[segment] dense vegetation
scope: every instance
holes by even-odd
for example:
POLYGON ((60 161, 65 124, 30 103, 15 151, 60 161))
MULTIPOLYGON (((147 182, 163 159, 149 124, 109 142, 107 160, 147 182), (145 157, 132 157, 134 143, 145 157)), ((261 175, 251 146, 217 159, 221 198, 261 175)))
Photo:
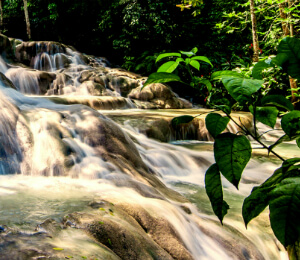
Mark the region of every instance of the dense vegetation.
MULTIPOLYGON (((210 58, 216 69, 223 68, 233 68, 241 57, 247 66, 253 53, 249 1, 242 0, 228 1, 215 0, 209 1, 185 1, 192 2, 197 6, 190 8, 185 8, 189 3, 180 6, 180 1, 142 0, 87 0, 83 1, 73 0, 27 0, 32 40, 49 40, 58 41, 75 46, 79 51, 97 55, 106 55, 109 60, 130 70, 145 74, 156 71, 153 65, 153 54, 165 51, 174 51, 191 49, 196 46, 199 50, 200 55, 204 54, 210 58)), ((278 41, 284 33, 282 29, 282 20, 279 10, 279 0, 256 0, 256 12, 258 36, 262 55, 273 54, 278 41)), ((24 0, 1 0, 3 12, 1 30, 6 36, 28 39, 24 13, 24 0)), ((295 24, 295 34, 299 36, 299 6, 295 2, 292 10, 293 16, 288 18, 295 24)), ((286 5, 285 13, 290 14, 286 5)))

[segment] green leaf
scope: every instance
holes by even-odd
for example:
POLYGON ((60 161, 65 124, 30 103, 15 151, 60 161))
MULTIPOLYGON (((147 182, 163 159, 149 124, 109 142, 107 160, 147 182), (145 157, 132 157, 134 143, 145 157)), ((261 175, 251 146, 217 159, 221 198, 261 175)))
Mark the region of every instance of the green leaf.
POLYGON ((156 62, 157 62, 162 59, 168 57, 172 57, 176 56, 177 57, 181 57, 181 54, 179 53, 164 53, 162 54, 161 54, 157 57, 156 62))
POLYGON ((271 186, 269 187, 256 187, 256 188, 252 190, 251 194, 244 200, 242 209, 242 213, 244 221, 246 228, 250 221, 256 217, 268 206, 269 202, 269 194, 275 187, 271 186))
POLYGON ((276 58, 279 63, 281 67, 286 66, 287 66, 287 71, 289 75, 293 78, 300 80, 300 65, 299 67, 300 61, 300 40, 296 38, 289 37, 285 37, 280 43, 278 47, 278 54, 276 58))
POLYGON ((298 147, 300 148, 300 139, 299 137, 296 141, 298 147))
POLYGON ((295 243, 299 239, 300 233, 300 181, 299 176, 295 178, 288 178, 284 180, 272 191, 269 204, 270 214, 270 218, 271 226, 275 235, 280 242, 286 247, 295 243))
POLYGON ((196 57, 192 57, 191 60, 197 60, 205 62, 210 64, 212 68, 213 66, 213 65, 207 57, 203 56, 194 56, 196 57))
POLYGON ((194 47, 191 51, 194 55, 198 52, 198 48, 196 47, 194 47))
POLYGON ((212 84, 211 83, 208 79, 200 78, 197 80, 198 83, 203 84, 207 87, 208 91, 211 91, 212 89, 212 84))
POLYGON ((271 67, 275 67, 274 66, 271 62, 271 60, 263 60, 265 61, 261 61, 257 62, 253 68, 252 73, 252 77, 255 79, 263 80, 261 79, 263 79, 263 75, 262 74, 263 70, 271 67))
POLYGON ((214 72, 211 76, 211 80, 218 80, 222 79, 223 76, 226 76, 241 77, 242 79, 243 75, 235 71, 223 70, 225 71, 218 71, 214 72))
POLYGON ((175 117, 172 119, 171 124, 173 128, 175 128, 180 125, 183 124, 187 124, 191 122, 195 117, 187 115, 182 115, 184 116, 175 117))
POLYGON ((158 68, 157 72, 164 72, 171 73, 178 67, 179 63, 180 62, 173 61, 169 61, 163 64, 158 68))
POLYGON ((295 110, 286 114, 282 117, 281 124, 282 128, 287 135, 291 138, 293 138, 300 135, 300 111, 296 110, 295 110))
POLYGON ((214 147, 214 152, 215 160, 218 165, 221 172, 229 182, 231 182, 237 189, 243 171, 247 164, 250 159, 252 150, 249 140, 245 136, 237 135, 230 133, 224 133, 217 136, 215 140, 214 147))
POLYGON ((237 77, 229 76, 222 76, 222 81, 229 93, 233 98, 241 104, 243 104, 246 102, 251 100, 251 96, 260 89, 264 81, 260 80, 256 80, 237 77))
MULTIPOLYGON (((300 162, 300 158, 293 158, 285 160, 282 164, 282 169, 283 173, 285 173, 289 170, 291 166, 293 166, 298 163, 300 162)), ((299 165, 295 168, 298 169, 296 168, 300 167, 299 165)))
POLYGON ((180 51, 180 53, 187 56, 187 57, 191 57, 196 54, 191 51, 190 52, 180 51))
POLYGON ((184 62, 184 59, 180 57, 181 58, 177 58, 176 61, 177 63, 184 62))
POLYGON ((215 109, 218 109, 222 111, 226 114, 229 115, 231 113, 231 109, 232 105, 230 101, 227 99, 223 97, 222 98, 218 97, 216 99, 213 95, 210 101, 213 105, 215 109))
POLYGON ((219 219, 222 224, 222 222, 224 217, 227 213, 229 206, 223 199, 223 192, 220 173, 217 164, 212 164, 206 172, 205 177, 205 184, 206 192, 210 200, 213 210, 215 214, 219 219))
POLYGON ((290 111, 294 110, 294 107, 292 103, 287 99, 284 96, 280 95, 270 95, 262 98, 261 103, 263 105, 274 105, 277 107, 282 108, 286 110, 290 111))
POLYGON ((215 113, 211 113, 206 116, 205 121, 206 127, 209 132, 214 138, 225 130, 227 125, 230 120, 228 117, 223 117, 219 114, 215 113))
POLYGON ((198 61, 194 60, 190 60, 189 64, 193 67, 198 70, 200 70, 200 63, 198 61))
MULTIPOLYGON (((257 120, 262 123, 271 127, 272 129, 275 126, 277 118, 279 112, 276 107, 256 107, 255 115, 257 120)), ((250 106, 249 109, 252 114, 254 114, 253 107, 254 106, 250 106)))
POLYGON ((182 82, 179 76, 175 74, 163 72, 158 72, 150 74, 148 78, 141 89, 141 90, 146 86, 153 83, 165 83, 173 81, 177 81, 182 82))
POLYGON ((59 251, 63 251, 65 249, 61 248, 53 248, 53 250, 59 251))

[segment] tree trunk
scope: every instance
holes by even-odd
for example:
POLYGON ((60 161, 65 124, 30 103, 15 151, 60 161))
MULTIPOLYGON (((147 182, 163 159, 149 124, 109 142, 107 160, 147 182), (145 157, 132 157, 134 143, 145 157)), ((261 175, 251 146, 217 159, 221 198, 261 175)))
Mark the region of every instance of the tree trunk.
MULTIPOLYGON (((290 22, 290 29, 289 27, 290 31, 290 36, 294 37, 292 36, 294 36, 294 26, 292 22, 290 22)), ((291 8, 293 4, 294 1, 292 0, 288 0, 288 7, 291 8)), ((292 19, 292 12, 290 12, 289 15, 289 19, 292 19)))
POLYGON ((30 23, 28 9, 27 4, 27 0, 23 0, 24 6, 25 19, 26 23, 26 27, 27 31, 28 39, 31 40, 31 34, 30 23))
MULTIPOLYGON (((285 2, 277 4, 279 5, 280 18, 286 20, 287 18, 287 16, 284 10, 285 6, 286 8, 285 2)), ((282 26, 283 34, 284 36, 288 36, 290 33, 287 22, 285 21, 283 21, 281 22, 282 26)))
POLYGON ((250 11, 251 15, 252 29, 253 47, 253 56, 252 58, 253 62, 258 62, 259 58, 259 47, 257 31, 257 25, 255 13, 254 9, 255 5, 254 4, 254 0, 250 0, 250 11))

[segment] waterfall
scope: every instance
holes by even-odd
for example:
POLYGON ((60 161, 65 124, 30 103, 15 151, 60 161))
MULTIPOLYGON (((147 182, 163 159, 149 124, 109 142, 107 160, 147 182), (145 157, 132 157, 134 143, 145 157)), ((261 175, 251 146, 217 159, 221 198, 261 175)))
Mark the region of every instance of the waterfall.
MULTIPOLYGON (((264 233, 259 231, 258 225, 252 225, 248 234, 240 220, 236 219, 236 211, 221 226, 213 215, 201 210, 198 204, 210 205, 207 198, 191 204, 187 198, 204 194, 204 175, 207 168, 213 161, 212 152, 190 150, 180 146, 156 141, 147 137, 128 125, 122 126, 92 108, 82 105, 58 105, 43 97, 26 96, 21 93, 39 94, 36 88, 36 79, 29 77, 30 71, 19 68, 11 68, 6 71, 6 76, 11 79, 17 90, 0 84, 0 238, 1 255, 14 259, 22 259, 24 252, 50 258, 83 257, 99 258, 108 255, 113 259, 130 259, 129 253, 135 252, 139 256, 135 259, 198 259, 202 260, 221 259, 287 259, 271 233, 265 214, 260 221, 267 227, 264 233), (105 228, 111 228, 112 232, 104 233, 105 228)), ((242 179, 239 194, 227 181, 223 180, 225 193, 233 203, 240 203, 254 185, 261 182, 277 166, 272 164, 264 164, 264 174, 257 174, 258 168, 263 166, 252 160, 246 170, 246 178, 242 179)), ((45 68, 45 63, 52 70, 62 66, 51 59, 58 53, 56 49, 47 49, 47 55, 43 44, 36 48, 45 52, 34 63, 37 69, 45 68)), ((79 54, 67 48, 66 55, 72 56, 72 63, 87 69, 79 54)), ((69 72, 70 78, 76 81, 79 71, 71 68, 69 72)))

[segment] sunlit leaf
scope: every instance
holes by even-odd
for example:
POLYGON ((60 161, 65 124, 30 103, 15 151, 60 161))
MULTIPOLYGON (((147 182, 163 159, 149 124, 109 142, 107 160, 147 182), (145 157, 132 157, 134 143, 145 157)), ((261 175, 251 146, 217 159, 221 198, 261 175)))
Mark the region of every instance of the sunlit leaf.
POLYGON ((168 57, 172 57, 176 56, 177 57, 181 57, 181 54, 179 53, 163 53, 161 54, 157 57, 156 62, 157 62, 162 59, 168 57))
POLYGON ((206 192, 210 200, 213 210, 215 214, 219 219, 222 224, 222 222, 224 217, 227 213, 229 206, 223 199, 223 192, 220 173, 217 164, 212 164, 206 172, 205 177, 205 184, 206 192))
POLYGON ((157 72, 164 72, 171 73, 178 67, 179 63, 179 62, 174 61, 170 61, 168 62, 167 62, 163 64, 158 68, 157 72))
POLYGON ((189 63, 191 66, 198 70, 200 70, 200 63, 199 62, 195 60, 191 60, 189 63))
POLYGON ((59 251, 63 251, 65 249, 61 248, 53 248, 53 250, 59 251))
POLYGON ((179 76, 175 74, 163 72, 158 72, 150 74, 148 78, 141 89, 142 89, 146 86, 153 83, 165 83, 175 81, 181 82, 181 80, 179 76))
POLYGON ((192 57, 191 60, 197 60, 205 62, 210 64, 211 66, 212 67, 213 67, 212 63, 210 61, 207 57, 203 56, 194 56, 196 57, 192 57))
POLYGON ((189 52, 184 51, 180 51, 180 53, 187 56, 188 57, 192 57, 192 56, 196 54, 191 51, 189 52))
POLYGON ((232 134, 233 133, 225 133, 218 135, 215 139, 214 148, 214 152, 215 160, 218 165, 219 169, 226 179, 230 182, 237 188, 243 171, 247 164, 250 159, 252 150, 249 140, 245 136, 232 134))

